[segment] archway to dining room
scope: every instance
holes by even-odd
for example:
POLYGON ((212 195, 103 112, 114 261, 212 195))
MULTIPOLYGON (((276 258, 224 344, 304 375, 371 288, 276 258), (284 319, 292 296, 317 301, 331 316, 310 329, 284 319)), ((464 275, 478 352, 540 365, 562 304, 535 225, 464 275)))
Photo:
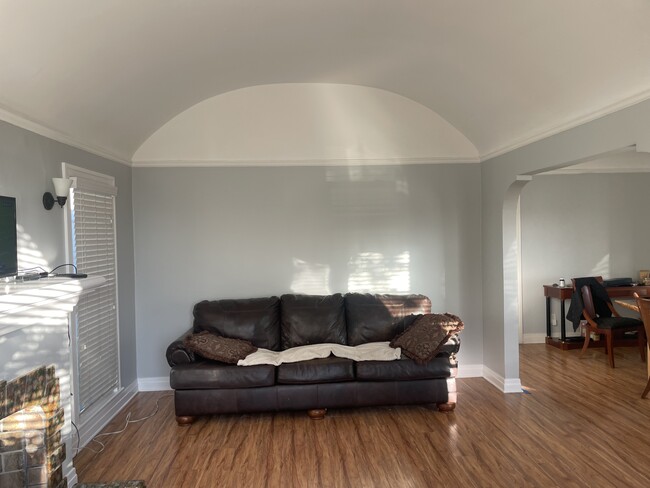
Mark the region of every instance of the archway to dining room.
MULTIPOLYGON (((504 391, 520 391, 519 377, 519 343, 545 343, 546 334, 546 313, 542 284, 557 283, 562 276, 569 282, 572 276, 599 274, 609 277, 617 273, 636 275, 641 262, 629 263, 622 262, 623 258, 609 255, 606 249, 622 247, 617 234, 634 227, 634 221, 630 218, 621 219, 616 212, 618 198, 615 194, 636 194, 639 186, 650 179, 650 154, 641 151, 635 146, 628 146, 600 154, 539 169, 516 177, 509 187, 504 197, 502 213, 503 251, 503 301, 504 357, 506 376, 504 391), (589 217, 582 225, 579 214, 568 217, 573 207, 570 202, 579 194, 589 194, 590 188, 600 191, 610 188, 612 194, 602 196, 607 202, 598 202, 597 207, 610 209, 604 221, 611 227, 600 231, 588 252, 581 252, 576 258, 568 251, 590 243, 584 240, 585 230, 589 228, 589 217), (576 221, 583 227, 573 234, 567 232, 576 221), (576 193, 566 195, 567 188, 575 188, 576 193)), ((552 335, 559 335, 561 317, 558 303, 554 303, 552 335)), ((574 334, 568 322, 567 333, 574 334)))

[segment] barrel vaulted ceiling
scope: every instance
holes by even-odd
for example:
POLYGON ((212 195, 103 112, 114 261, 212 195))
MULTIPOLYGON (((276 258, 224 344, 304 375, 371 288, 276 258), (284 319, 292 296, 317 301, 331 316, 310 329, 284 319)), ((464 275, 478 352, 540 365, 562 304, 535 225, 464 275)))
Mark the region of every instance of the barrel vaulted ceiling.
MULTIPOLYGON (((285 93, 295 115, 319 118, 315 96, 324 107, 332 98, 348 121, 363 120, 362 113, 383 113, 383 128, 425 119, 424 127, 457 141, 450 154, 435 154, 434 144, 410 143, 402 126, 399 142, 419 149, 408 156, 423 159, 449 156, 451 160, 483 160, 646 99, 650 97, 650 2, 643 0, 353 0, 95 0, 0 0, 0 119, 129 164, 138 164, 137 151, 157 159, 184 159, 183 151, 165 153, 164 134, 181 135, 210 107, 205 123, 223 123, 238 114, 217 110, 244 110, 247 98, 285 93), (310 97, 304 112, 297 110, 303 97, 310 97), (305 88, 309 84, 331 88, 323 90, 305 88), (267 88, 272 85, 283 85, 282 91, 267 88), (332 89, 333 85, 354 87, 349 89, 332 89)), ((261 105, 272 120, 272 102, 246 108, 252 118, 261 105)), ((379 145, 379 157, 392 157, 389 150, 379 145)), ((332 158, 350 149, 333 147, 332 158)), ((356 150, 354 158, 363 159, 365 152, 356 150)), ((283 110, 278 110, 278 125, 282 126, 283 110)), ((230 152, 223 157, 238 160, 230 152)))

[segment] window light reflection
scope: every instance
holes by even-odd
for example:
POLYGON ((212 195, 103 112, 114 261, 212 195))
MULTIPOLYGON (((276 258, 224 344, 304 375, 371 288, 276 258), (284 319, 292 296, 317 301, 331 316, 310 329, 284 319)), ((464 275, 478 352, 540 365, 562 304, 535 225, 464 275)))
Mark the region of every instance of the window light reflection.
POLYGON ((382 293, 411 293, 410 272, 410 254, 407 250, 393 257, 387 257, 383 254, 378 252, 362 252, 351 258, 348 264, 349 273, 348 288, 349 292, 382 293))

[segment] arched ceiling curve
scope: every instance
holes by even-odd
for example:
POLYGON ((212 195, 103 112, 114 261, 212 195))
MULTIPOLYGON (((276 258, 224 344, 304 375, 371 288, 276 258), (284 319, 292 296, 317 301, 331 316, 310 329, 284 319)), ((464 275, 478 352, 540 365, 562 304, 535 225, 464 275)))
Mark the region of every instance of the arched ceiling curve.
POLYGON ((484 159, 650 97, 650 30, 645 27, 650 14, 650 2, 643 0, 610 1, 604 0, 541 0, 530 2, 515 0, 444 0, 389 2, 370 0, 332 0, 325 2, 313 0, 242 1, 108 0, 89 2, 81 0, 37 1, 1 0, 0 9, 0 118, 92 151, 128 162, 145 140, 174 117, 203 100, 246 87, 284 83, 324 83, 372 87, 403 96, 429 108, 462 133, 484 159))
POLYGON ((174 117, 148 138, 133 156, 133 164, 139 166, 153 166, 187 164, 198 165, 273 165, 348 164, 352 162, 363 164, 392 164, 399 163, 426 164, 440 162, 478 162, 478 151, 465 136, 430 109, 399 95, 379 89, 350 85, 307 83, 300 84, 287 83, 250 87, 232 91, 203 101, 174 117))

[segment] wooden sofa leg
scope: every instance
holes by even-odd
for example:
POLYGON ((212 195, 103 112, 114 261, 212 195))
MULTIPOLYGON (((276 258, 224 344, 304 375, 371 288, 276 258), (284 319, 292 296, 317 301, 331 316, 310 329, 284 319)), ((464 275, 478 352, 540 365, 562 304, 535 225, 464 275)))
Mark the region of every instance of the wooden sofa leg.
POLYGON ((455 408, 457 403, 453 402, 446 402, 444 403, 437 403, 438 410, 442 412, 452 412, 455 408))
POLYGON ((194 422, 195 418, 196 417, 190 416, 176 416, 176 420, 178 425, 181 426, 189 426, 194 422))
POLYGON ((321 409, 309 409, 307 413, 311 420, 323 420, 327 412, 327 408, 323 408, 321 409))

